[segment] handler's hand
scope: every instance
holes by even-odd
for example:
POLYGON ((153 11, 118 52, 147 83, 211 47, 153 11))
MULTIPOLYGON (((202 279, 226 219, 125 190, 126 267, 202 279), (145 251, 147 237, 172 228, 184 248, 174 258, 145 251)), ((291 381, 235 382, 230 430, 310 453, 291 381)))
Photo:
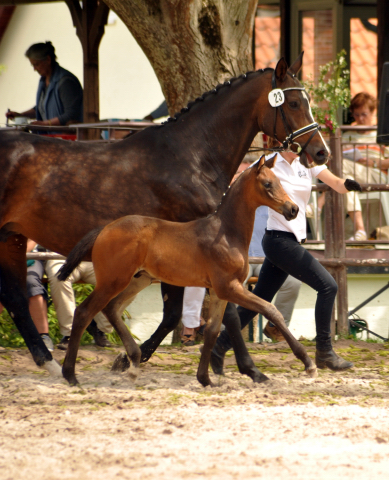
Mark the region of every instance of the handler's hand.
POLYGON ((345 188, 349 191, 358 191, 362 192, 362 189, 359 183, 354 180, 348 179, 346 179, 344 183, 345 188))

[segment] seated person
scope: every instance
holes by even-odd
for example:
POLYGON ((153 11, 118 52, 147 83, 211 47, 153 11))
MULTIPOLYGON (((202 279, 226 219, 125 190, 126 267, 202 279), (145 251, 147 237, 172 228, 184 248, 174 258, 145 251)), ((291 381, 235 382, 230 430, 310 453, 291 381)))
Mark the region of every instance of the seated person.
MULTIPOLYGON (((56 311, 60 329, 60 332, 63 336, 57 347, 62 350, 66 350, 68 346, 74 314, 76 306, 74 292, 72 284, 81 281, 86 283, 95 285, 96 281, 92 262, 82 262, 72 273, 65 282, 59 281, 57 277, 57 273, 64 263, 64 260, 48 260, 46 263, 46 273, 49 279, 51 295, 56 311)), ((103 347, 109 347, 111 344, 105 334, 112 332, 112 326, 105 316, 100 312, 87 328, 87 330, 93 337, 96 345, 103 347)))
MULTIPOLYGON (((386 149, 382 150, 380 146, 376 144, 376 131, 347 131, 342 134, 343 146, 343 177, 353 179, 360 183, 388 183, 388 178, 386 173, 389 166, 389 159, 383 156, 389 157, 389 153, 386 149), (356 148, 355 146, 345 144, 346 141, 357 143, 366 144, 356 148), (369 143, 373 145, 365 146, 369 143)), ((351 99, 350 110, 355 121, 352 125, 371 126, 373 122, 372 118, 376 107, 376 100, 369 94, 364 92, 360 92, 351 99)), ((354 235, 348 239, 362 241, 367 239, 367 236, 362 215, 362 210, 358 192, 347 192, 346 197, 345 207, 354 225, 354 235)), ((318 198, 318 209, 321 210, 325 202, 325 193, 318 198)))
MULTIPOLYGON (((51 352, 54 350, 53 343, 49 335, 49 329, 47 311, 47 304, 48 296, 47 291, 42 282, 44 271, 44 261, 29 259, 27 262, 27 280, 26 284, 27 288, 27 293, 29 304, 29 310, 33 321, 47 348, 51 352)), ((31 252, 37 250, 37 244, 33 240, 27 239, 27 252, 31 252)), ((1 314, 2 305, 0 312, 1 314)))
POLYGON ((197 331, 201 328, 205 328, 205 321, 201 316, 201 312, 206 290, 204 287, 185 287, 184 294, 182 316, 181 320, 183 324, 183 330, 181 336, 181 344, 184 346, 190 346, 194 345, 197 331))

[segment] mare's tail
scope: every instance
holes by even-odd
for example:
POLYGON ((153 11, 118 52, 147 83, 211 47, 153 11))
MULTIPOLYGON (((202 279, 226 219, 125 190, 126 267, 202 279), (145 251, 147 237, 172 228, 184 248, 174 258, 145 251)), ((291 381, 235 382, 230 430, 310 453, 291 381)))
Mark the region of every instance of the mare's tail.
POLYGON ((105 227, 100 227, 91 231, 84 236, 76 245, 69 254, 65 263, 58 272, 57 276, 60 281, 65 281, 76 267, 79 265, 84 258, 92 249, 97 237, 101 231, 105 227))

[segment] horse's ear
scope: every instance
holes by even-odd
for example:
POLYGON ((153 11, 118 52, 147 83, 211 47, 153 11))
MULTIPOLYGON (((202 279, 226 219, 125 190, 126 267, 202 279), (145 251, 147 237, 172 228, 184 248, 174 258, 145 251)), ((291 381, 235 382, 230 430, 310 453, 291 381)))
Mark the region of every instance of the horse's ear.
POLYGON ((273 157, 272 157, 264 162, 265 166, 269 168, 273 168, 275 163, 275 160, 277 156, 277 154, 274 154, 273 157))
POLYGON ((282 57, 277 63, 277 64, 275 68, 275 73, 276 79, 282 82, 285 80, 286 74, 288 69, 288 65, 284 57, 282 57))
POLYGON ((304 51, 303 50, 295 61, 290 67, 289 70, 293 75, 297 75, 297 74, 301 68, 304 51))
POLYGON ((257 163, 257 171, 259 171, 261 167, 265 164, 265 155, 262 155, 257 163))

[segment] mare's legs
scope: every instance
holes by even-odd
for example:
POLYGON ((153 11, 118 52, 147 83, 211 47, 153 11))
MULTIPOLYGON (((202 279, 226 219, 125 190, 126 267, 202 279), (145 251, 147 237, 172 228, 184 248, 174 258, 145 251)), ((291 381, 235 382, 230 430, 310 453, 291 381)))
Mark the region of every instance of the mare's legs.
POLYGON ((0 270, 1 274, 0 301, 8 311, 25 342, 36 364, 45 368, 52 374, 60 374, 60 367, 53 359, 52 355, 47 349, 32 320, 29 312, 29 308, 26 290, 26 277, 27 273, 26 258, 27 239, 21 235, 12 235, 5 241, 0 243, 0 270))
POLYGON ((208 370, 212 349, 216 341, 217 336, 220 330, 224 312, 227 302, 218 298, 214 290, 210 288, 209 290, 210 294, 210 304, 209 309, 210 319, 208 322, 204 332, 204 344, 198 369, 197 374, 197 379, 204 387, 212 384, 210 379, 208 370))
POLYGON ((163 318, 161 323, 157 329, 148 340, 141 345, 141 362, 145 362, 148 360, 165 337, 177 326, 182 315, 183 298, 184 292, 184 287, 179 287, 162 283, 161 286, 161 291, 164 303, 163 312, 163 318))

